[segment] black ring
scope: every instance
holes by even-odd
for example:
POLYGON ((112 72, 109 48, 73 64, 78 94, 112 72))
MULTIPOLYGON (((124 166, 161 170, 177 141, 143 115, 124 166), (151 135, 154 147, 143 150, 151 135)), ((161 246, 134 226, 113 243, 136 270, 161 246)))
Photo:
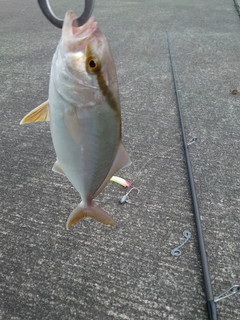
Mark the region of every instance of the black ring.
MULTIPOLYGON (((43 13, 50 22, 55 26, 59 28, 62 28, 63 24, 63 20, 60 19, 55 16, 49 4, 48 0, 38 0, 38 3, 43 13)), ((85 0, 85 4, 84 11, 81 16, 73 21, 73 24, 76 26, 81 26, 85 24, 86 22, 90 17, 92 13, 94 5, 94 0, 85 0)))

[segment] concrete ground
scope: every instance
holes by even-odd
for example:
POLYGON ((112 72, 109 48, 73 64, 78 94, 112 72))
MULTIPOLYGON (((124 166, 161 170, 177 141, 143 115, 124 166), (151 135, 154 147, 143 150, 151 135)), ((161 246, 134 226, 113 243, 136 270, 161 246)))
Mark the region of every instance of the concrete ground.
MULTIPOLYGON (((76 191, 67 180, 51 171, 55 156, 47 123, 20 126, 19 122, 26 113, 47 99, 49 74, 52 56, 60 37, 60 30, 52 26, 41 13, 36 1, 0 0, 1 7, 0 14, 0 75, 1 181, 0 242, 0 319, 79 319, 83 320, 140 319, 196 320, 207 319, 205 297, 200 258, 175 95, 166 37, 166 29, 169 34, 181 91, 186 130, 189 141, 196 135, 198 144, 189 146, 196 185, 214 295, 218 296, 233 285, 240 285, 240 209, 240 169, 239 164, 240 142, 240 109, 239 96, 231 93, 234 88, 240 89, 240 22, 232 0, 187 0, 177 1, 161 0, 137 1, 115 0, 96 0, 94 14, 111 45, 118 73, 123 119, 123 141, 134 163, 120 175, 129 179, 140 192, 132 191, 129 204, 120 205, 119 200, 127 191, 111 182, 98 198, 97 203, 111 214, 117 222, 117 227, 112 229, 92 220, 84 220, 68 231, 64 228, 67 217, 80 200, 76 191), (184 241, 183 230, 190 230, 192 236, 182 249, 181 257, 173 257, 170 251, 184 241)), ((240 297, 234 295, 216 304, 220 320, 240 320, 240 297)), ((60 14, 72 7, 56 0, 54 9, 60 14)))

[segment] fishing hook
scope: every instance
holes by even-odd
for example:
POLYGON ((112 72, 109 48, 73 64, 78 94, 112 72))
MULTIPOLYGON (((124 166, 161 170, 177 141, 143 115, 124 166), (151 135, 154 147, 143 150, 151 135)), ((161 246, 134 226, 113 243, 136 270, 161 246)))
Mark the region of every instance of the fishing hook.
POLYGON ((127 202, 129 198, 129 196, 128 196, 132 190, 135 190, 133 189, 137 190, 137 194, 139 192, 138 188, 134 187, 133 187, 120 199, 119 203, 120 201, 120 204, 123 204, 127 202))
MULTIPOLYGON (((63 20, 60 19, 56 17, 51 8, 49 2, 49 0, 38 0, 38 3, 43 13, 48 20, 55 26, 59 28, 62 28, 63 24, 63 20)), ((85 0, 85 4, 84 11, 81 16, 73 21, 73 25, 77 27, 84 25, 91 15, 93 10, 95 0, 85 0)))

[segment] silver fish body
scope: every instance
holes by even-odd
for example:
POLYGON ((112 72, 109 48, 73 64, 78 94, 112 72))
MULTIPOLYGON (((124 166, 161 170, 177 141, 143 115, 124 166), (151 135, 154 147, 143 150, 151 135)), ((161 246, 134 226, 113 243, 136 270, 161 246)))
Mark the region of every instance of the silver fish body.
POLYGON ((92 16, 83 27, 73 27, 72 22, 76 17, 73 12, 67 12, 64 21, 61 40, 57 48, 52 61, 47 108, 48 115, 45 120, 50 119, 50 127, 53 143, 57 157, 57 161, 54 165, 53 170, 66 175, 69 180, 80 194, 82 201, 69 216, 67 223, 68 228, 84 217, 91 217, 110 225, 115 225, 114 220, 103 210, 95 205, 93 199, 101 192, 115 172, 131 163, 127 153, 121 142, 121 114, 116 71, 110 48, 106 39, 100 30, 96 21, 92 16))

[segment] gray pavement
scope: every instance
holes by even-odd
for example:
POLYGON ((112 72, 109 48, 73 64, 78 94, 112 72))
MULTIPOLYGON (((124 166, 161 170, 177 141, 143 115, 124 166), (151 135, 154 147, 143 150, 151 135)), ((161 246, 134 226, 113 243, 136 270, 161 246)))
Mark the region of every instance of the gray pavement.
MULTIPOLYGON (((205 297, 200 259, 177 108, 165 31, 169 32, 177 72, 184 97, 184 118, 189 142, 195 134, 198 144, 189 146, 198 196, 214 294, 217 296, 235 284, 240 284, 240 212, 239 208, 240 192, 239 142, 240 112, 239 95, 232 95, 231 91, 236 88, 240 89, 240 22, 232 0, 193 0, 172 1, 164 0, 134 1, 116 0, 112 1, 96 0, 94 14, 111 45, 118 72, 123 118, 123 140, 134 164, 120 174, 139 188, 139 194, 133 191, 128 204, 120 205, 119 200, 126 191, 111 182, 97 200, 98 204, 110 213, 118 224, 114 230, 91 220, 84 220, 68 231, 64 229, 67 217, 80 200, 76 190, 62 177, 51 172, 55 156, 47 123, 20 126, 19 122, 25 114, 47 98, 49 73, 52 57, 60 36, 60 31, 49 24, 34 1, 1 0, 0 27, 1 45, 0 49, 1 103, 0 113, 1 145, 0 277, 0 319, 75 319, 94 320, 113 319, 138 320, 142 319, 195 320, 207 319, 205 297), (187 228, 193 235, 183 248, 181 257, 173 257, 170 251, 184 240, 182 233, 187 228)), ((235 295, 217 304, 220 320, 240 320, 240 299, 235 295)), ((60 1, 56 6, 60 13, 70 8, 60 1)))

